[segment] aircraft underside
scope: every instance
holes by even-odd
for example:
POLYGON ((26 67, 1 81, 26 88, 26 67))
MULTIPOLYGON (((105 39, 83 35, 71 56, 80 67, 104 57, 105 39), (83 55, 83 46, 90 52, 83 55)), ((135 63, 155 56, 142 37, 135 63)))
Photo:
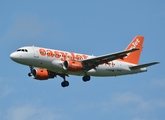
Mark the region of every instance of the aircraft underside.
POLYGON ((92 76, 101 77, 118 76, 124 75, 133 74, 141 72, 145 72, 146 70, 147 69, 139 70, 141 69, 132 71, 130 70, 123 70, 121 69, 119 70, 115 68, 111 69, 109 67, 105 67, 108 69, 103 68, 103 66, 100 70, 99 67, 96 69, 92 69, 86 72, 85 72, 81 70, 82 71, 73 72, 65 70, 57 69, 48 68, 44 69, 46 68, 41 69, 43 68, 38 68, 36 69, 31 66, 30 69, 31 72, 28 74, 29 76, 35 78, 33 79, 41 80, 45 80, 56 77, 57 76, 61 76, 59 77, 63 78, 63 82, 61 84, 62 87, 66 87, 69 86, 69 82, 66 80, 66 76, 73 75, 79 76, 83 76, 82 79, 85 82, 90 81, 91 77, 92 76), (50 76, 47 78, 45 78, 42 76, 43 79, 41 79, 39 75, 39 71, 47 71, 50 76), (105 71, 104 71, 101 69, 105 69, 105 71))

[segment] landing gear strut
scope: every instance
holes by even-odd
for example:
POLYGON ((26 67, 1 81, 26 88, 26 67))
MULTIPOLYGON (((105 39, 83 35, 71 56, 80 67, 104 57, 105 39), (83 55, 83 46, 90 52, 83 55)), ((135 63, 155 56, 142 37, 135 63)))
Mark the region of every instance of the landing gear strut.
POLYGON ((85 83, 86 82, 90 80, 90 76, 86 74, 88 73, 85 71, 83 71, 85 75, 84 75, 82 79, 85 83))
POLYGON ((29 78, 30 77, 34 75, 32 73, 33 67, 32 66, 28 66, 30 67, 30 73, 28 73, 29 78))
POLYGON ((63 78, 64 81, 61 83, 62 88, 63 87, 68 87, 69 86, 69 82, 67 81, 65 77, 67 76, 63 74, 60 74, 62 75, 58 75, 63 78))

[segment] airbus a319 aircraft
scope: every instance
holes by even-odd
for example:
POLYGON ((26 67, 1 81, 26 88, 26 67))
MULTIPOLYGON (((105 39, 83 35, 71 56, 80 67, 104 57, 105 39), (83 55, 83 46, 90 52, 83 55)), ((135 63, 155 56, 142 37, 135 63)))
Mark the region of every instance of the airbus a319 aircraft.
POLYGON ((68 52, 59 50, 55 50, 41 47, 29 46, 19 48, 17 51, 13 52, 10 56, 11 59, 16 62, 25 65, 30 66, 30 73, 28 73, 29 76, 37 80, 47 80, 54 77, 59 76, 63 78, 63 82, 61 84, 62 87, 66 87, 69 86, 69 82, 66 79, 66 75, 67 77, 70 73, 72 75, 83 76, 82 79, 85 82, 90 80, 92 78, 89 76, 96 76, 100 77, 111 76, 117 76, 130 74, 134 74, 147 71, 146 67, 156 64, 160 63, 158 62, 153 62, 145 64, 138 65, 139 60, 140 56, 143 46, 144 37, 142 36, 136 36, 128 46, 125 50, 119 52, 98 56, 93 56, 82 54, 72 52, 68 52))

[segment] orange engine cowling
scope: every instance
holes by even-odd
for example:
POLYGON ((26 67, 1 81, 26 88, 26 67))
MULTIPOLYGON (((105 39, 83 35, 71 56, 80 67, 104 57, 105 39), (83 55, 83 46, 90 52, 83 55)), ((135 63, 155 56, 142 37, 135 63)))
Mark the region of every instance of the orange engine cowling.
POLYGON ((83 66, 81 62, 74 61, 70 60, 66 61, 64 61, 63 66, 63 67, 65 70, 74 71, 78 71, 82 70, 83 66))
POLYGON ((54 78, 55 76, 56 75, 52 74, 53 73, 45 69, 37 68, 35 69, 33 69, 32 72, 32 76, 34 79, 41 80, 47 80, 49 78, 54 78))

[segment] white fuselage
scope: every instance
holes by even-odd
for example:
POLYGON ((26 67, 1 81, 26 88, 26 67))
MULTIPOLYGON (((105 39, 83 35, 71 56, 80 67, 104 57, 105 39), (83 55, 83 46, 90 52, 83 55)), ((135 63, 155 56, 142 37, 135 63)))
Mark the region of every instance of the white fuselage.
MULTIPOLYGON (((26 46, 28 47, 23 47, 19 48, 16 52, 14 52, 10 55, 11 59, 18 63, 29 66, 44 68, 53 72, 55 72, 65 74, 79 75, 83 77, 84 73, 83 71, 69 71, 64 69, 63 66, 63 62, 66 60, 74 60, 79 61, 90 58, 94 58, 96 56, 92 56, 81 54, 70 52, 63 51, 50 49, 38 47, 30 46, 26 46)), ((88 71, 87 72, 88 75, 93 76, 116 76, 121 75, 132 74, 146 71, 146 68, 136 69, 137 70, 132 70, 128 67, 135 66, 137 65, 117 60, 115 60, 113 61, 99 65, 96 67, 88 71)))

